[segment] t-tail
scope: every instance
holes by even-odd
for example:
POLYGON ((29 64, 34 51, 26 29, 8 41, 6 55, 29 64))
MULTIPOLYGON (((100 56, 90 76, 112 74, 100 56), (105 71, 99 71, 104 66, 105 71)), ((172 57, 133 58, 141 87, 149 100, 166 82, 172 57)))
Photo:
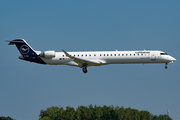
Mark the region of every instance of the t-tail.
POLYGON ((19 57, 20 59, 32 62, 34 62, 42 64, 46 64, 38 55, 34 49, 23 39, 17 39, 10 41, 6 41, 9 42, 9 45, 14 45, 14 43, 21 54, 22 56, 19 57))

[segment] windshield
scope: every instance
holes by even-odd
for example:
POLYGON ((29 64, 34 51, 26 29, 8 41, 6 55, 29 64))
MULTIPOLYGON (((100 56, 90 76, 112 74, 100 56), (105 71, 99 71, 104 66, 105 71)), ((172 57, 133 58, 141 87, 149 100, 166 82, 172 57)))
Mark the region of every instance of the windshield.
POLYGON ((169 55, 166 53, 160 53, 160 55, 169 55))

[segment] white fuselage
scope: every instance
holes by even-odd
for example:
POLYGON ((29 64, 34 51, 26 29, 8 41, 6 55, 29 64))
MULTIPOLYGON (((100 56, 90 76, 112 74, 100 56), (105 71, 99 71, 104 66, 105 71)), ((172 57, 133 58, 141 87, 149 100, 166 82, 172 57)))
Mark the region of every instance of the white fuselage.
MULTIPOLYGON (((72 56, 82 59, 92 61, 99 63, 101 64, 99 65, 116 64, 134 64, 157 63, 169 63, 174 61, 177 60, 169 55, 168 55, 161 51, 96 51, 92 52, 67 52, 72 56)), ((66 56, 64 52, 56 52, 54 58, 49 59, 41 57, 44 62, 46 62, 46 64, 55 65, 65 65, 76 66, 80 66, 70 58, 66 56)), ((87 65, 90 66, 95 66, 93 65, 87 65)))
POLYGON ((161 51, 145 51, 147 50, 141 51, 94 51, 84 52, 86 51, 80 52, 66 52, 66 51, 62 49, 63 52, 55 52, 54 50, 41 52, 42 51, 36 51, 23 39, 14 39, 16 40, 8 41, 10 46, 15 44, 22 56, 18 57, 20 59, 41 64, 58 65, 66 65, 80 67, 84 73, 87 73, 87 67, 92 66, 98 66, 112 64, 136 64, 155 63, 165 63, 165 69, 167 69, 167 65, 168 63, 172 63, 177 60, 166 53, 165 53, 161 51))

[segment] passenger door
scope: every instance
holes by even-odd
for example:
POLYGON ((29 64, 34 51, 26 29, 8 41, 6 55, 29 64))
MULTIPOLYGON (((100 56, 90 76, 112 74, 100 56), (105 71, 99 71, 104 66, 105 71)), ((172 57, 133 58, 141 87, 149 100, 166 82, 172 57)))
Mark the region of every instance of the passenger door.
POLYGON ((156 54, 157 53, 153 52, 151 54, 151 61, 156 61, 156 54))

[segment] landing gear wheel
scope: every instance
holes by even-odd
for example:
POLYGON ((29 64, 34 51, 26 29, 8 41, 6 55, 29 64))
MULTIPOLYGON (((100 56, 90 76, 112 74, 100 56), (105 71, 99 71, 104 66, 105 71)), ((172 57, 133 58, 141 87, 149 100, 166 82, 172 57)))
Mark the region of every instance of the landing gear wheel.
POLYGON ((85 67, 81 70, 85 73, 87 73, 87 68, 85 67))
POLYGON ((168 63, 165 64, 165 69, 169 68, 167 67, 168 63))

